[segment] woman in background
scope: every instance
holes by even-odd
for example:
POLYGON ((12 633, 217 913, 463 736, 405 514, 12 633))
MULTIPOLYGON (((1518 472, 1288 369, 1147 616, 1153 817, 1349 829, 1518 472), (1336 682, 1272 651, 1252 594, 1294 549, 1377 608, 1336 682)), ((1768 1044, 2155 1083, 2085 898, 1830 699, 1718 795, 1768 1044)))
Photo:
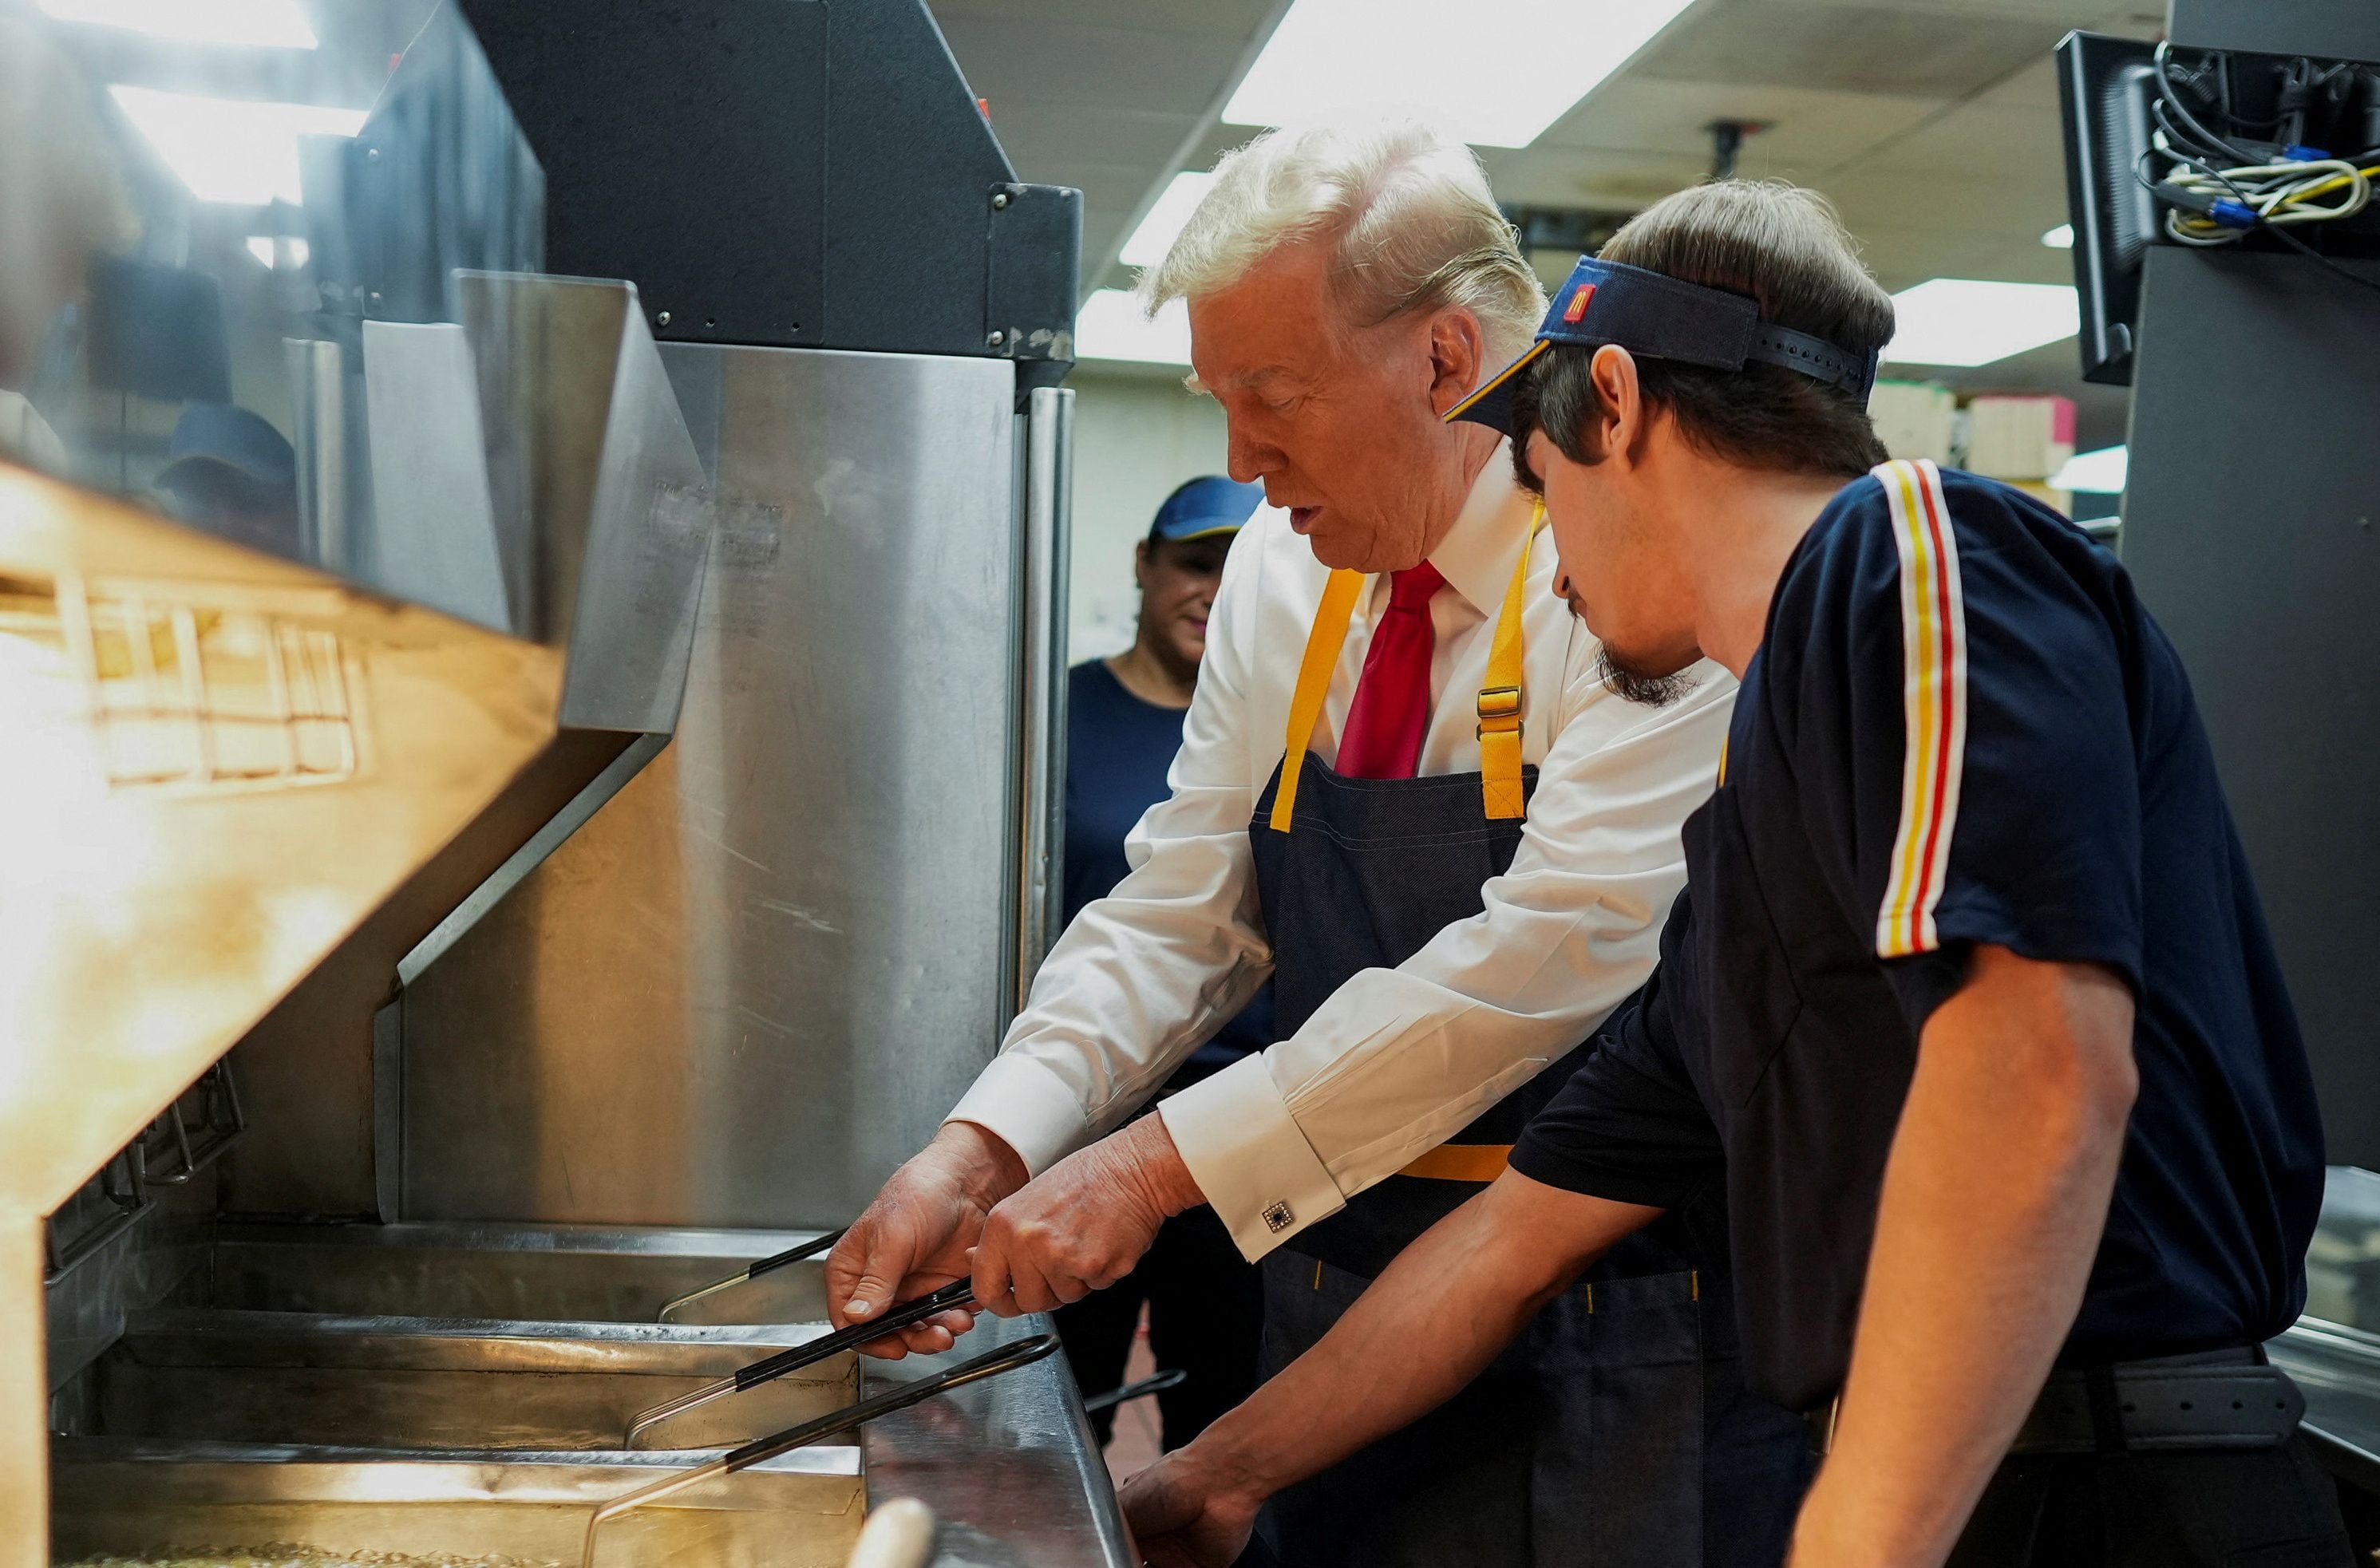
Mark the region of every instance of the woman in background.
MULTIPOLYGON (((1190 480, 1169 495, 1135 553, 1141 600, 1135 643, 1121 654, 1075 665, 1070 674, 1063 904, 1065 921, 1114 888, 1127 873, 1124 839, 1148 807, 1164 797, 1205 647, 1207 622, 1232 540, 1262 501, 1261 488, 1211 476, 1190 480)), ((1164 1450, 1179 1448, 1255 1389, 1258 1374, 1262 1294, 1257 1268, 1245 1260, 1212 1210, 1201 1206, 1167 1222, 1137 1268, 1119 1282, 1054 1314, 1076 1380, 1087 1397, 1120 1386, 1143 1305, 1148 1308, 1152 1354, 1160 1369, 1182 1369, 1184 1381, 1159 1394, 1164 1450)), ((1272 1042, 1270 986, 1179 1068, 1159 1095, 1170 1094, 1272 1042)), ((1091 1416, 1101 1445, 1111 1436, 1113 1411, 1091 1416)))

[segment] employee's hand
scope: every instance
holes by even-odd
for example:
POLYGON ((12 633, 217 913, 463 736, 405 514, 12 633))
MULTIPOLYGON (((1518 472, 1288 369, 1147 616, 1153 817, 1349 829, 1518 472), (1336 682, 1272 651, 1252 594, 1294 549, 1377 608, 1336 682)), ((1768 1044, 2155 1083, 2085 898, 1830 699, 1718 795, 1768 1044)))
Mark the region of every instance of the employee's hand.
POLYGON ((1129 1529, 1148 1568, 1228 1568, 1245 1549, 1263 1493, 1208 1465, 1195 1444, 1166 1455, 1126 1480, 1119 1495, 1129 1529))
POLYGON ((1002 1317, 1050 1309, 1116 1282, 1145 1255, 1165 1219, 1204 1200, 1159 1115, 1150 1115, 1060 1161, 991 1210, 973 1259, 974 1290, 978 1306, 1002 1317))
MULTIPOLYGON (((829 1316, 839 1329, 864 1321, 895 1305, 967 1276, 969 1257, 994 1206, 1026 1183, 1025 1163, 1002 1138, 969 1122, 947 1123, 926 1149, 898 1170, 829 1256, 825 1267, 829 1316)), ((909 1352, 942 1351, 973 1325, 974 1313, 955 1310, 921 1322, 864 1346, 864 1354, 897 1360, 909 1352)))

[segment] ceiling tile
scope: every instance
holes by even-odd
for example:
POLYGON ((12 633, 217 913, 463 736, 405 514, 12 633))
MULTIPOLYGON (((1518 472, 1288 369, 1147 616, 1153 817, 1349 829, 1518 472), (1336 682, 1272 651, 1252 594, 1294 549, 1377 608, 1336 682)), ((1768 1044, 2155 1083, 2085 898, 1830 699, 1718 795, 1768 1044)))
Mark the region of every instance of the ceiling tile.
POLYGON ((2053 18, 1940 9, 1905 4, 1890 6, 1832 5, 1820 0, 1741 0, 1692 19, 1641 56, 1631 76, 1825 89, 1909 97, 1957 97, 1980 89, 2046 55, 2067 29, 2053 18))
POLYGON ((1688 149, 1669 152, 1583 150, 1564 148, 1529 148, 1482 158, 1497 198, 1503 202, 1633 209, 1695 182, 1707 173, 1707 154, 1688 149))
POLYGON ((1535 147, 1663 152, 1707 160, 1710 140, 1706 128, 1718 119, 1762 121, 1768 127, 1744 142, 1743 156, 1759 153, 1765 174, 1810 176, 1845 162, 1946 105, 1947 99, 1824 91, 1768 84, 1742 84, 1658 79, 1631 74, 1599 91, 1540 138, 1535 147))
POLYGON ((1856 176, 1868 172, 1920 175, 1958 183, 1976 177, 2001 183, 2013 179, 2062 186, 2064 163, 2061 130, 2055 112, 2031 108, 1986 107, 1972 104, 1957 108, 1886 142, 1835 172, 1839 176, 1856 176))
POLYGON ((1200 115, 1206 111, 1245 48, 1245 40, 1080 24, 1001 22, 989 18, 953 16, 944 19, 944 33, 973 91, 994 103, 1039 103, 1200 115))
POLYGON ((1048 181, 1041 169, 1069 159, 1150 170, 1165 162, 1197 124, 1196 115, 1135 109, 1002 100, 987 94, 993 129, 1024 179, 1048 181))
POLYGON ((930 0, 929 11, 944 24, 956 20, 989 22, 1007 26, 1040 23, 1077 24, 1093 21, 1123 22, 1135 29, 1246 41, 1273 9, 1272 0, 1133 0, 1127 5, 1111 0, 930 0))

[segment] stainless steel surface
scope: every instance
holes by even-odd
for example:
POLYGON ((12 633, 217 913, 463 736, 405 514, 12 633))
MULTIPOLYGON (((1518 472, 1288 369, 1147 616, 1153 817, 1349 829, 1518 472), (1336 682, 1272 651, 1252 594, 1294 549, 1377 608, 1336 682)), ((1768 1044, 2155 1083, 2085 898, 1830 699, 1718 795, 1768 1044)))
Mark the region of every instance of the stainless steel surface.
POLYGON ((1011 744, 1021 677, 1013 366, 998 360, 673 346, 662 354, 719 495, 719 523, 676 740, 408 989, 405 1011, 403 1211, 407 1217, 758 1226, 837 1222, 862 1208, 892 1168, 922 1143, 997 1045, 1018 903, 1011 744))
POLYGON ((1049 1357, 1061 1347, 1057 1335, 1047 1333, 992 1348, 954 1367, 932 1370, 836 1410, 747 1443, 678 1477, 650 1484, 601 1507, 589 1525, 581 1568, 594 1568, 601 1525, 704 1483, 712 1477, 735 1473, 841 1433, 864 1428, 866 1424, 967 1386, 1008 1374, 1049 1357))
POLYGON ((0 1292, 0 1521, 34 1521, 22 1531, 0 1529, 0 1564, 24 1564, 39 1534, 43 1409, 16 1392, 45 1388, 42 1223, 435 856, 485 813, 555 741, 563 676, 560 653, 347 589, 313 570, 209 539, 101 498, 0 464, 0 725, 14 804, 0 833, 0 1033, 8 1042, 8 1071, 0 1074, 0 1209, 36 1237, 28 1278, 0 1292), (300 705, 280 649, 301 650, 321 681, 300 705), (319 705, 325 686, 340 691, 335 714, 319 705))
POLYGON ((2313 1319, 2304 1319, 2266 1346, 2271 1359, 2296 1381, 2306 1398, 2304 1430, 2326 1465, 2368 1492, 2380 1492, 2380 1335, 2313 1319))
MULTIPOLYGON (((322 1226, 225 1223, 210 1251, 206 1302, 219 1307, 353 1315, 617 1322, 665 1333, 653 1322, 661 1304, 730 1270, 807 1238, 784 1232, 630 1232, 588 1228, 440 1224, 322 1226)), ((818 1323, 826 1319, 820 1263, 793 1265, 694 1309, 673 1325, 818 1323)))
POLYGON ((406 989, 657 755, 667 742, 662 735, 640 735, 397 962, 398 994, 375 1013, 372 1037, 375 1213, 384 1222, 402 1219, 404 1137, 404 1012, 406 989))
MULTIPOLYGON (((305 1558, 528 1568, 576 1562, 591 1510, 655 1476, 655 1466, 601 1455, 580 1463, 465 1456, 431 1460, 263 1449, 246 1452, 67 1441, 58 1444, 53 1553, 59 1564, 104 1557, 158 1560, 261 1555, 277 1562, 305 1558)), ((862 1524, 862 1484, 853 1449, 820 1448, 730 1476, 682 1497, 675 1507, 639 1513, 607 1531, 601 1568, 684 1564, 688 1568, 841 1568, 862 1524)))
MULTIPOLYGON (((634 1230, 489 1224, 317 1225, 214 1222, 194 1274, 181 1277, 174 1299, 197 1305, 136 1313, 124 1338, 60 1400, 55 1467, 59 1559, 298 1545, 318 1553, 460 1554, 463 1562, 570 1562, 590 1510, 683 1465, 686 1454, 747 1437, 771 1395, 765 1388, 723 1404, 724 1427, 668 1435, 673 1447, 629 1453, 602 1447, 599 1428, 633 1386, 713 1376, 825 1331, 823 1323, 760 1323, 756 1307, 783 1307, 780 1282, 816 1264, 790 1265, 725 1297, 745 1322, 706 1327, 633 1320, 677 1278, 708 1279, 804 1239, 785 1233, 634 1230), (534 1307, 495 1321, 463 1316, 491 1300, 534 1307), (609 1307, 620 1321, 552 1320, 589 1305, 609 1307)), ((915 1496, 942 1516, 940 1568, 1119 1568, 1128 1561, 1111 1492, 1062 1363, 1054 1358, 875 1420, 862 1435, 868 1501, 915 1496)), ((623 1535, 640 1552, 719 1550, 727 1562, 773 1538, 803 1562, 830 1515, 835 1552, 856 1535, 862 1449, 828 1445, 801 1449, 671 1500, 698 1512, 707 1529, 681 1538, 623 1535)), ((1047 1319, 986 1319, 951 1353, 890 1366, 843 1361, 834 1378, 797 1392, 840 1408, 1048 1331, 1047 1319)), ((626 1568, 616 1541, 607 1526, 602 1568, 626 1568)))
POLYGON ((726 1277, 667 1302, 656 1313, 657 1321, 665 1322, 693 1303, 747 1283, 759 1277, 830 1252, 847 1232, 838 1228, 792 1248, 760 1258, 726 1277))
MULTIPOLYGON (((1054 1358, 871 1423, 863 1435, 870 1503, 907 1495, 925 1502, 943 1521, 934 1568, 1123 1568, 1134 1562, 1111 1485, 1062 1359, 1054 1358)), ((868 1392, 891 1379, 915 1377, 923 1367, 945 1367, 994 1347, 1050 1331, 1050 1319, 1038 1315, 1013 1319, 986 1318, 949 1353, 864 1367, 868 1392)))
POLYGON ((83 1265, 53 1277, 44 1286, 48 1385, 54 1394, 101 1355, 122 1332, 128 1314, 163 1304, 203 1278, 207 1226, 198 1206, 212 1208, 216 1195, 202 1185, 144 1208, 122 1231, 93 1250, 83 1265))
POLYGON ((1060 930, 1063 906, 1062 846, 1066 720, 1067 592, 1071 525, 1071 442, 1075 392, 1066 388, 1038 388, 1029 394, 1025 422, 1023 624, 1019 756, 1020 863, 1012 1015, 1025 1006, 1033 977, 1060 930))
POLYGON ((570 726, 667 734, 677 721, 712 526, 709 482, 631 285, 465 272, 454 279, 455 298, 477 383, 453 399, 478 407, 480 451, 516 632, 570 650, 562 720, 570 726))
MULTIPOLYGON (((686 1330, 666 1340, 639 1328, 395 1319, 326 1319, 307 1315, 181 1310, 140 1314, 95 1367, 96 1395, 89 1435, 253 1443, 467 1450, 613 1450, 634 1414, 655 1400, 707 1382, 759 1355, 826 1330, 824 1323, 769 1337, 717 1338, 719 1331, 686 1330)), ((749 1392, 745 1397, 672 1424, 645 1446, 683 1450, 731 1447, 841 1409, 857 1396, 857 1370, 847 1354, 749 1392)))
POLYGON ((2309 1318, 2367 1331, 2380 1331, 2380 1174, 2352 1166, 2333 1166, 2328 1169, 2322 1209, 2306 1260, 2308 1291, 2306 1314, 2309 1318))

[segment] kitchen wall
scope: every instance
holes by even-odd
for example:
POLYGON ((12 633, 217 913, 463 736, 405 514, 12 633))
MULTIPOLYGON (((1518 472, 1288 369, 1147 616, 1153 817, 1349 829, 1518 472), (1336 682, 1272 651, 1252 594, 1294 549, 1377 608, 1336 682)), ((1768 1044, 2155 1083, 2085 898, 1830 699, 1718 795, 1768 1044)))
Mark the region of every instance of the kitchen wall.
POLYGON ((1222 471, 1225 459, 1224 421, 1214 400, 1185 391, 1179 369, 1097 363, 1080 366, 1067 381, 1077 392, 1075 444, 1069 662, 1111 654, 1130 645, 1139 600, 1133 574, 1134 546, 1145 535, 1158 506, 1175 486, 1195 476, 1222 471))

